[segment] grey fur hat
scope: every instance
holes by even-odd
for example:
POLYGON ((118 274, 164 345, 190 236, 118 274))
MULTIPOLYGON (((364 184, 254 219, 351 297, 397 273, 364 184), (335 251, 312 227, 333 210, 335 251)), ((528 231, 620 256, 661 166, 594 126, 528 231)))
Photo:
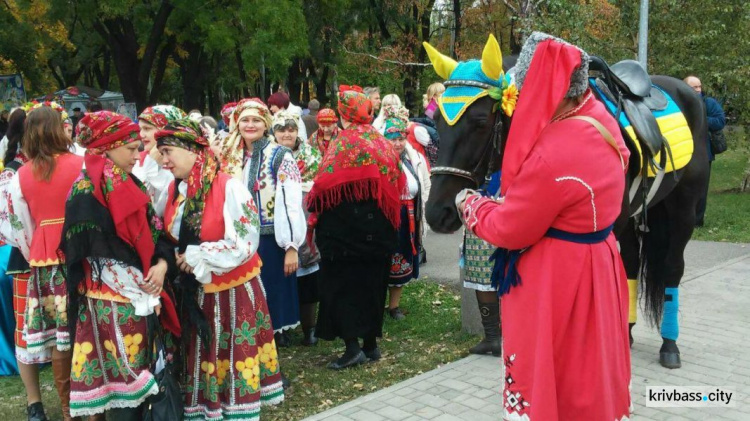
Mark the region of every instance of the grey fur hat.
POLYGON ((514 76, 518 89, 522 91, 523 84, 534 54, 539 44, 545 40, 552 39, 558 42, 572 46, 580 51, 581 55, 581 66, 576 69, 571 76, 570 87, 566 95, 567 99, 582 95, 587 90, 588 86, 589 55, 580 48, 561 39, 545 33, 539 32, 533 32, 526 41, 521 51, 514 69, 514 76))

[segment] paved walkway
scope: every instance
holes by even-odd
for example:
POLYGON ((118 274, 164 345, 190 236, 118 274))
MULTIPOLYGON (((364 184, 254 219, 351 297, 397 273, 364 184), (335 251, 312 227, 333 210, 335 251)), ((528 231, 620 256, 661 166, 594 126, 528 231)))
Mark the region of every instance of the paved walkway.
MULTIPOLYGON (((692 261, 688 261, 689 268, 682 282, 679 344, 681 349, 683 368, 669 371, 658 364, 658 355, 661 340, 657 332, 643 323, 637 324, 634 330, 635 343, 632 349, 632 395, 634 406, 633 420, 750 420, 750 285, 750 249, 742 250, 742 255, 702 269, 692 261), (648 385, 687 386, 702 385, 724 387, 736 391, 737 406, 732 408, 645 408, 646 389, 648 385)), ((500 360, 489 356, 470 356, 463 359, 308 418, 306 420, 344 421, 413 420, 468 420, 472 421, 499 420, 501 412, 500 388, 501 370, 500 360)), ((706 255, 693 248, 693 255, 698 259, 706 255)))

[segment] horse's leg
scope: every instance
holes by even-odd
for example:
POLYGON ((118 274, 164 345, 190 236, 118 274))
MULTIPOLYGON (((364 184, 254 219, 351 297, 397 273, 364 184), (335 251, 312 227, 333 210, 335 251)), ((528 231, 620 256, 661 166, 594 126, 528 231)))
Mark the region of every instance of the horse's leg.
POLYGON ((679 349, 676 342, 679 335, 679 285, 684 272, 684 250, 691 237, 695 224, 695 191, 685 186, 678 186, 664 202, 668 217, 669 235, 669 246, 660 269, 664 282, 664 307, 661 325, 661 332, 663 343, 660 352, 660 364, 667 368, 681 368, 681 362, 679 349))
POLYGON ((636 231, 634 219, 630 218, 625 227, 618 236, 621 254, 628 280, 629 298, 629 333, 630 345, 632 346, 633 342, 632 329, 637 321, 637 305, 638 283, 638 273, 640 265, 639 256, 639 243, 636 231))

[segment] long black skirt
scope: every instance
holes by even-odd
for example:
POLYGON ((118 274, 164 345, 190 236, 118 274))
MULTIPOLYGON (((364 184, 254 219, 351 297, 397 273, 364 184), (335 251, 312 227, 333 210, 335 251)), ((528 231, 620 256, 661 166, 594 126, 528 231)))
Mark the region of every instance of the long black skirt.
POLYGON ((378 259, 324 258, 320 261, 319 282, 319 312, 315 335, 326 340, 357 338, 366 338, 381 337, 388 275, 390 267, 390 256, 384 256, 378 259))

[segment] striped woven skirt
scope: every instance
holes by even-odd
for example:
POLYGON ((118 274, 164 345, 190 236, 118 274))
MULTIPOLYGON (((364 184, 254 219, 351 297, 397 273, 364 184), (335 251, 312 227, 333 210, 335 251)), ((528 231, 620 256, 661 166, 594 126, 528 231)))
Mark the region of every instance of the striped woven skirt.
POLYGON ((204 343, 195 333, 191 331, 187 357, 185 420, 217 420, 230 419, 259 420, 261 406, 277 404, 283 401, 284 397, 280 374, 278 356, 274 340, 274 333, 264 291, 257 277, 241 285, 214 293, 199 292, 198 301, 212 328, 210 343, 204 343))

